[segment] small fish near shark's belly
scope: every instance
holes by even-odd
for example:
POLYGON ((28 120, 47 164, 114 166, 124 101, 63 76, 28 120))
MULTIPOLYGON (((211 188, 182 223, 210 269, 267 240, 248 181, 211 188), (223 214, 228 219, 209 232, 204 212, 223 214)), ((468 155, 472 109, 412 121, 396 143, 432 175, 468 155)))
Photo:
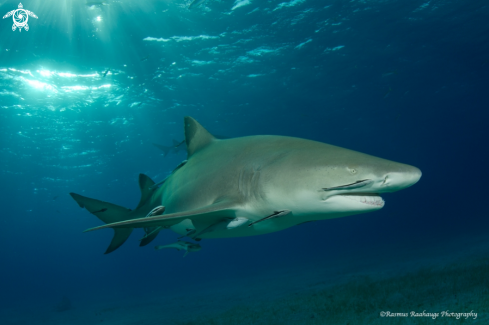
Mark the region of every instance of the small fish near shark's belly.
POLYGON ((233 220, 223 221, 223 227, 216 227, 215 229, 205 230, 196 231, 196 238, 210 239, 211 238, 224 238, 243 237, 261 235, 279 231, 307 222, 328 218, 325 216, 312 215, 306 216, 297 216, 292 213, 287 213, 285 215, 265 220, 263 219, 254 221, 250 220, 243 224, 235 228, 230 229, 226 228, 226 225, 233 220))
POLYGON ((207 239, 214 238, 224 238, 243 237, 260 235, 274 232, 286 229, 293 226, 297 224, 297 222, 291 222, 293 221, 286 222, 278 220, 271 220, 265 222, 248 227, 248 225, 244 225, 233 229, 226 229, 211 231, 202 234, 197 237, 200 238, 207 239))
POLYGON ((237 211, 236 215, 240 217, 232 217, 224 218, 220 221, 212 224, 206 223, 193 223, 189 218, 169 228, 183 237, 198 238, 227 238, 253 236, 279 231, 304 222, 302 217, 298 218, 288 211, 284 213, 278 211, 264 218, 261 214, 250 214, 249 211, 237 211))
POLYGON ((235 219, 231 218, 225 219, 213 225, 193 225, 190 220, 185 220, 178 224, 171 227, 173 231, 183 236, 188 236, 194 238, 225 238, 255 236, 280 231, 301 224, 314 221, 339 218, 381 209, 384 205, 384 202, 380 196, 374 195, 338 195, 330 199, 328 203, 329 208, 321 213, 307 213, 299 215, 287 210, 281 212, 277 211, 273 214, 263 218, 260 213, 242 210, 236 213, 244 220, 238 227, 227 227, 235 219))

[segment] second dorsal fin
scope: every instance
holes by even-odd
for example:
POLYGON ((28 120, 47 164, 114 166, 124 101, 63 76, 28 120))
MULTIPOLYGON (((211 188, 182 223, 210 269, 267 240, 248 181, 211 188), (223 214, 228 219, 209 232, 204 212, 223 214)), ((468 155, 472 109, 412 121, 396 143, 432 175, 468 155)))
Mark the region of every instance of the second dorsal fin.
POLYGON ((211 134, 194 119, 188 116, 184 118, 185 134, 185 139, 187 147, 188 157, 189 158, 196 152, 201 149, 205 147, 214 141, 215 137, 211 134))
POLYGON ((141 198, 139 203, 136 209, 140 207, 145 204, 145 203, 151 196, 153 192, 153 190, 152 186, 156 183, 147 176, 147 175, 143 174, 139 174, 139 184, 141 192, 141 198))

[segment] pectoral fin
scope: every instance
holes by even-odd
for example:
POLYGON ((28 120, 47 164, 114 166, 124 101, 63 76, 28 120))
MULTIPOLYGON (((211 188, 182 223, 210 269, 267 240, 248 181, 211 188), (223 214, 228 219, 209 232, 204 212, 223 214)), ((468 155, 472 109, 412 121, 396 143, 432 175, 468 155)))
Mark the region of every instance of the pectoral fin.
POLYGON ((131 228, 154 227, 170 227, 186 219, 195 220, 204 220, 208 224, 213 224, 225 218, 235 219, 237 204, 231 201, 224 200, 204 207, 186 211, 162 215, 144 218, 134 219, 120 222, 116 222, 105 225, 91 228, 84 231, 87 232, 107 228, 131 228))
POLYGON ((226 227, 228 229, 234 229, 242 226, 250 221, 249 219, 242 217, 237 217, 228 223, 226 227))

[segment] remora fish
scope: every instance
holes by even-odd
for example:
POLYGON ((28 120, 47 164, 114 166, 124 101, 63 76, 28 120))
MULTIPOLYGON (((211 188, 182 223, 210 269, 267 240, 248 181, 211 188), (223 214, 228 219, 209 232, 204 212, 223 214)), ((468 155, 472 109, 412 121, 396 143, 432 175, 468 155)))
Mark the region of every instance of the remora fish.
POLYGON ((139 180, 142 195, 138 206, 132 211, 116 205, 70 193, 80 206, 85 208, 107 224, 86 230, 90 231, 112 227, 116 233, 106 253, 113 251, 124 243, 134 228, 152 228, 143 241, 145 245, 155 238, 159 231, 169 228, 183 236, 187 235, 196 240, 204 238, 218 238, 260 235, 285 229, 304 222, 342 217, 379 210, 385 205, 380 193, 393 192, 406 188, 416 183, 421 178, 421 172, 418 168, 320 142, 284 136, 251 136, 221 140, 217 139, 191 117, 185 117, 185 139, 188 153, 187 162, 173 172, 160 187, 153 187, 156 183, 141 173, 139 180), (164 211, 154 215, 152 211, 164 211))
POLYGON ((156 246, 154 250, 158 250, 166 248, 173 248, 179 250, 184 250, 187 252, 184 254, 184 258, 189 252, 196 252, 201 250, 201 246, 198 244, 193 243, 184 241, 179 241, 177 242, 172 244, 161 246, 156 246))

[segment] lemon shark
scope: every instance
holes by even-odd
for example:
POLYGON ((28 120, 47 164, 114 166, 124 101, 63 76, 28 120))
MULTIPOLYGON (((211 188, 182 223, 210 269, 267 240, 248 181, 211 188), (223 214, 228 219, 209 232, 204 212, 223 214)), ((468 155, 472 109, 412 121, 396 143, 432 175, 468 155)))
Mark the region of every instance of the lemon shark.
POLYGON ((404 189, 418 182, 422 174, 418 168, 343 148, 315 141, 285 136, 262 135, 225 139, 217 139, 191 117, 184 117, 184 128, 187 157, 165 180, 157 184, 144 174, 139 175, 141 198, 136 208, 132 210, 110 203, 70 193, 79 205, 107 224, 86 230, 91 231, 107 228, 113 228, 115 233, 106 253, 112 252, 123 244, 135 228, 144 228, 145 234, 139 246, 145 246, 154 239, 161 230, 170 229, 179 234, 198 241, 202 239, 260 235, 282 230, 306 222, 342 217, 380 210, 385 204, 380 194, 404 189))

